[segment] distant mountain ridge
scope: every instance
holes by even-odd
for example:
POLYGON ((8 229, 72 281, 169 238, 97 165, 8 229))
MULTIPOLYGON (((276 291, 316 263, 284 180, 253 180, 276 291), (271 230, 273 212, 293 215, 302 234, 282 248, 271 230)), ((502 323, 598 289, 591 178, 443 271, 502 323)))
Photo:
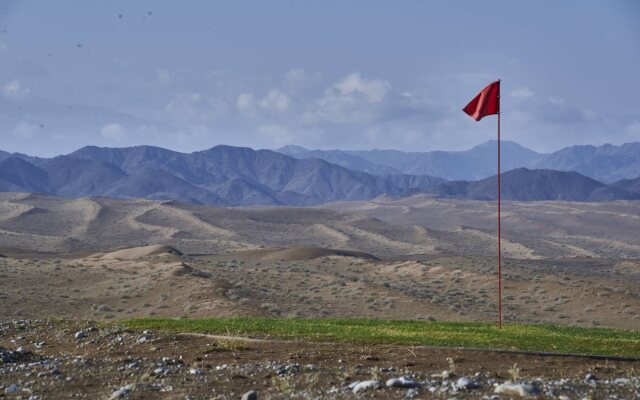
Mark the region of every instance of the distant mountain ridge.
MULTIPOLYGON (((362 170, 366 167, 372 173, 385 173, 385 168, 395 173, 404 173, 412 175, 428 175, 441 177, 450 180, 474 180, 484 178, 496 174, 497 141, 488 141, 465 151, 406 152, 395 150, 344 151, 340 150, 309 150, 296 146, 288 146, 275 150, 297 158, 320 158, 353 169, 362 170)), ((528 149, 514 142, 505 141, 501 142, 503 171, 525 166, 543 157, 545 155, 528 149)))
POLYGON ((533 168, 543 168, 567 171, 575 171, 594 179, 608 183, 623 179, 632 179, 640 176, 640 142, 628 143, 618 146, 607 144, 601 146, 583 145, 567 147, 550 154, 539 160, 535 160, 528 165, 533 168))
MULTIPOLYGON (((575 172, 548 170, 530 170, 526 168, 518 168, 501 174, 501 198, 505 200, 530 201, 584 201, 640 200, 640 193, 632 192, 624 188, 607 185, 575 172)), ((475 181, 454 181, 439 183, 430 192, 440 197, 447 197, 480 200, 497 200, 497 176, 475 181)))
MULTIPOLYGON (((41 192, 69 197, 106 196, 121 198, 144 198, 160 200, 174 200, 187 203, 223 206, 287 205, 292 206, 310 206, 328 202, 372 199, 381 195, 400 197, 420 193, 429 193, 435 196, 485 200, 494 200, 497 188, 495 176, 479 180, 463 180, 449 181, 428 175, 394 174, 395 169, 378 169, 373 162, 351 153, 346 159, 339 150, 331 154, 343 164, 378 171, 381 175, 349 169, 316 157, 298 159, 278 152, 220 145, 204 151, 183 153, 152 146, 139 146, 119 148, 84 147, 72 153, 52 158, 39 158, 17 153, 0 152, 0 191, 27 192, 41 192)), ((505 199, 526 201, 535 200, 598 201, 640 199, 640 183, 636 180, 624 180, 608 185, 575 172, 535 169, 517 168, 503 174, 502 188, 505 199)), ((466 166, 489 162, 490 151, 485 151, 490 143, 473 148, 469 159, 466 166)), ((461 156, 437 154, 434 158, 443 166, 461 156)), ((536 153, 511 146, 522 153, 523 157, 536 157, 536 153)), ((297 152, 298 156, 307 154, 304 149, 291 147, 289 152, 297 152)), ((376 157, 387 153, 372 153, 376 157)))
POLYGON ((306 206, 330 201, 368 199, 384 194, 395 196, 423 192, 444 180, 435 177, 398 175, 380 176, 350 170, 318 159, 300 160, 271 151, 227 146, 217 146, 208 150, 186 154, 151 146, 139 146, 124 148, 103 148, 88 146, 66 155, 48 159, 35 158, 19 154, 9 156, 0 161, 0 191, 43 192, 71 197, 89 196, 136 197, 213 205, 283 205, 306 206))
MULTIPOLYGON (((495 175, 496 171, 497 145, 496 141, 488 141, 465 151, 448 151, 406 152, 394 150, 363 150, 359 151, 323 150, 310 150, 297 146, 288 146, 275 150, 297 158, 320 158, 356 170, 366 170, 376 174, 386 174, 385 168, 391 168, 392 173, 421 174, 440 177, 450 180, 476 180, 495 175)), ((640 176, 640 142, 615 146, 608 144, 597 146, 584 145, 567 147, 549 154, 537 153, 514 142, 504 141, 501 144, 502 171, 525 167, 532 169, 548 169, 578 172, 593 179, 607 183, 611 183, 621 179, 633 179, 640 176)))

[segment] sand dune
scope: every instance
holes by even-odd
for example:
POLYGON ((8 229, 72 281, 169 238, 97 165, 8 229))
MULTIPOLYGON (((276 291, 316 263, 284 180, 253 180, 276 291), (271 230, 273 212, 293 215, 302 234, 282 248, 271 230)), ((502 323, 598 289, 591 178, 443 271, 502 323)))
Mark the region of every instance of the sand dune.
MULTIPOLYGON (((265 248, 318 247, 346 249, 363 252, 386 258, 418 254, 471 255, 491 256, 495 254, 495 204, 491 202, 450 200, 446 201, 420 196, 404 199, 378 199, 374 202, 359 202, 327 204, 321 208, 260 208, 242 209, 205 207, 138 199, 124 200, 97 198, 75 200, 36 194, 0 193, 0 248, 14 248, 26 251, 62 253, 97 252, 162 243, 188 254, 216 254, 265 248)), ((502 228, 505 256, 517 258, 577 256, 640 258, 640 218, 640 202, 583 203, 553 202, 505 202, 502 228)))
POLYGON ((147 246, 124 249, 103 254, 99 258, 103 260, 119 259, 126 260, 133 260, 156 255, 168 255, 181 256, 182 253, 170 246, 157 244, 147 246))
POLYGON ((297 248, 275 249, 268 249, 254 250, 238 253, 242 257, 252 261, 295 261, 316 259, 316 258, 332 256, 351 257, 369 260, 380 260, 371 254, 357 251, 339 250, 315 247, 299 247, 297 248))

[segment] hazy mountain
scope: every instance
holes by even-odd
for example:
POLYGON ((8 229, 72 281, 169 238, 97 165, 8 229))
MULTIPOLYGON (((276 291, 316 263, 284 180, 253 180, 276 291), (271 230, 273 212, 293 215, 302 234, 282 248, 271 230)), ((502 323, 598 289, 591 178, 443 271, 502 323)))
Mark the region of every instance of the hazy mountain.
MULTIPOLYGON (((387 175, 401 173, 412 175, 422 175, 437 176, 450 180, 478 180, 495 175, 497 154, 496 141, 489 141, 465 151, 406 152, 394 150, 347 151, 335 150, 310 150, 296 146, 287 146, 277 150, 297 158, 318 158, 353 169, 379 175, 387 175)), ((502 171, 525 167, 533 169, 549 169, 565 171, 575 171, 599 181, 609 183, 622 179, 632 179, 640 176, 640 142, 615 146, 608 144, 596 147, 587 145, 567 147, 550 154, 537 153, 513 142, 503 141, 501 145, 502 171)))
POLYGON ((50 192, 48 181, 48 176, 47 172, 36 166, 18 157, 10 156, 0 161, 0 191, 6 192, 11 191, 38 192, 50 192))
POLYGON ((150 146, 140 146, 124 148, 103 148, 88 146, 67 155, 48 159, 31 158, 23 155, 6 158, 0 166, 1 191, 40 191, 72 197, 99 195, 118 197, 140 197, 216 205, 312 205, 330 201, 368 199, 384 194, 396 196, 425 191, 443 180, 434 177, 396 175, 383 177, 346 169, 319 159, 296 159, 272 151, 226 146, 217 146, 208 150, 187 154, 150 146))
MULTIPOLYGON (((620 199, 633 200, 640 199, 640 193, 633 193, 622 188, 607 185, 575 172, 569 172, 539 169, 540 170, 532 170, 525 168, 518 168, 502 174, 501 179, 501 186, 502 198, 506 200, 532 201, 539 200, 592 201, 607 201, 620 199)), ((435 186, 432 192, 438 196, 485 200, 497 200, 497 176, 481 180, 472 182, 464 181, 444 182, 435 186)))
MULTIPOLYGON (((497 141, 489 141, 464 151, 405 152, 394 150, 345 151, 337 150, 310 150, 297 146, 286 146, 276 151, 298 158, 319 158, 352 169, 379 175, 388 175, 402 173, 412 175, 424 175, 435 176, 453 180, 473 180, 487 177, 496 174, 497 141)), ((502 170, 507 170, 525 166, 545 156, 528 149, 513 142, 502 141, 502 170)))
POLYGON ((617 180, 637 178, 640 174, 640 142, 629 143, 618 146, 607 144, 600 146, 583 145, 567 147, 548 155, 541 159, 530 162, 529 166, 536 168, 543 168, 567 171, 575 171, 603 182, 613 182, 617 180))
MULTIPOLYGON (((294 158, 272 151, 226 146, 219 146, 206 150, 187 154, 150 146, 140 146, 124 148, 104 148, 88 146, 66 155, 48 159, 18 154, 9 155, 0 161, 0 191, 43 192, 71 197, 95 196, 136 197, 223 206, 274 205, 308 206, 327 202, 370 199, 380 195, 404 196, 416 193, 432 193, 438 196, 477 199, 496 199, 495 176, 477 181, 457 181, 449 182, 426 175, 393 174, 375 175, 361 171, 354 171, 318 158, 294 158)), ((609 186, 577 173, 519 168, 505 173, 503 187, 504 198, 514 200, 546 200, 599 201, 640 198, 634 182, 621 181, 614 186, 609 186)), ((470 150, 466 166, 470 166, 490 153, 487 143, 470 150)), ((532 156, 525 148, 523 155, 532 156)))
POLYGON ((299 159, 305 159, 318 158, 343 167, 353 170, 366 172, 375 175, 379 175, 383 176, 400 174, 403 172, 395 168, 369 161, 357 155, 351 154, 347 152, 339 150, 309 150, 303 147, 290 145, 274 150, 280 153, 299 159))
MULTIPOLYGON (((355 154, 372 162, 384 164, 398 169, 407 174, 423 174, 441 177, 452 180, 474 180, 484 178, 496 174, 497 141, 488 141, 465 151, 434 151, 422 153, 411 152, 407 153, 389 150, 355 151, 350 153, 355 154)), ((510 141, 501 141, 502 167, 504 171, 524 166, 542 157, 542 155, 510 141)))
POLYGON ((633 179, 626 179, 620 180, 612 184, 611 186, 626 190, 632 192, 636 193, 640 193, 640 177, 633 179))

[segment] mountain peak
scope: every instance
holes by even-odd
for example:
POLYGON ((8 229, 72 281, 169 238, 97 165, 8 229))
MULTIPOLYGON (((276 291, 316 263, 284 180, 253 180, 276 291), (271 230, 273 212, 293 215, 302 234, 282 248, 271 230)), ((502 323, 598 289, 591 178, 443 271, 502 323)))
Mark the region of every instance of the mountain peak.
POLYGON ((312 151, 308 149, 301 146, 295 145, 287 145, 280 148, 274 150, 274 151, 295 157, 298 156, 306 154, 312 152, 312 151))

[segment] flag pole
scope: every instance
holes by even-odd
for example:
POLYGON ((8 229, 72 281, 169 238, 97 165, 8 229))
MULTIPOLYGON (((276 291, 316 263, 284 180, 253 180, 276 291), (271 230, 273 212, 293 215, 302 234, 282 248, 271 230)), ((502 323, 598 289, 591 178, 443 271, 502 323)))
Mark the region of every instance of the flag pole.
MULTIPOLYGON (((499 329, 502 329, 502 293, 501 270, 501 169, 500 160, 501 162, 500 151, 500 123, 501 111, 498 107, 498 124, 497 128, 498 132, 497 149, 497 174, 498 216, 498 292, 498 317, 499 329)), ((500 104, 500 91, 498 91, 498 104, 500 104)), ((501 80, 498 79, 499 85, 501 80)))

